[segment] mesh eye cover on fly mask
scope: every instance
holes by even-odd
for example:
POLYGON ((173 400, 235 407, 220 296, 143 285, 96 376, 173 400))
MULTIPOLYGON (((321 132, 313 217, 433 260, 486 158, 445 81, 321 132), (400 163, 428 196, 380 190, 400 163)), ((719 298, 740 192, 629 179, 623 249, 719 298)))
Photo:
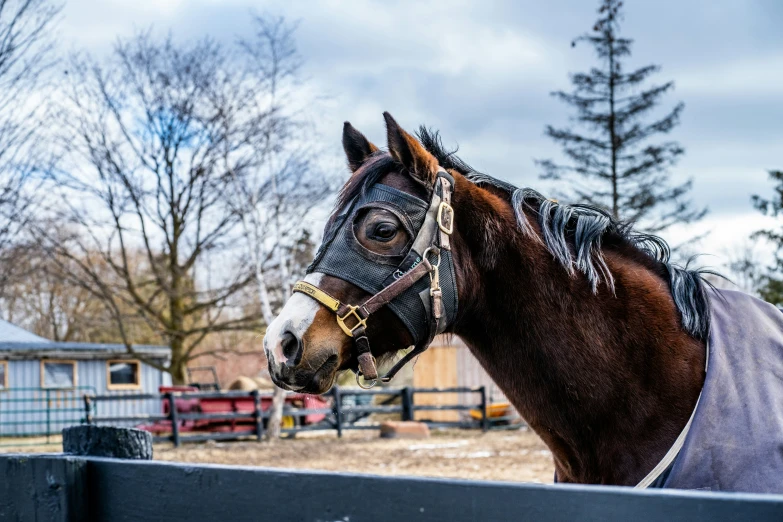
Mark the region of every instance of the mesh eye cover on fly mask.
MULTIPOLYGON (((367 252, 355 238, 353 227, 359 212, 376 204, 383 208, 390 207, 409 219, 415 234, 419 233, 426 216, 429 205, 425 201, 387 185, 375 184, 359 195, 329 225, 324 234, 324 241, 308 271, 321 273, 342 279, 371 294, 377 293, 421 261, 422 252, 417 252, 410 248, 398 265, 378 262, 378 256, 367 252)), ((410 332, 416 343, 426 341, 429 334, 428 316, 429 282, 425 277, 386 305, 398 316, 410 332)), ((441 254, 441 286, 443 290, 443 301, 447 320, 445 324, 451 324, 456 314, 457 306, 454 270, 450 252, 443 250, 441 254)))

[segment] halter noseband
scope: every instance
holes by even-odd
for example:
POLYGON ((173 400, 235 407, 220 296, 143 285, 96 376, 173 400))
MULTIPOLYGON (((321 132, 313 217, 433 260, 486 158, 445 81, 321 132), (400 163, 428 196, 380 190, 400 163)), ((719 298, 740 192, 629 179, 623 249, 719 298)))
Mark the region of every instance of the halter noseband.
MULTIPOLYGON (((354 340, 354 347, 359 367, 357 382, 362 388, 370 388, 380 381, 389 382, 399 370, 415 357, 427 349, 435 336, 445 330, 448 325, 443 300, 440 270, 442 251, 451 251, 450 236, 453 232, 454 214, 450 201, 455 179, 443 169, 439 169, 428 209, 420 229, 413 243, 412 250, 418 245, 429 243, 421 256, 421 261, 359 305, 344 304, 318 287, 305 281, 297 281, 292 291, 305 294, 335 313, 337 322, 343 332, 354 340), (372 356, 366 332, 369 316, 409 289, 428 273, 430 277, 429 295, 430 299, 430 316, 427 321, 429 331, 424 342, 420 342, 391 368, 384 377, 379 377, 374 357, 372 356), (362 384, 360 376, 364 377, 366 384, 362 384)), ((456 281, 451 277, 452 290, 456 296, 456 281)))

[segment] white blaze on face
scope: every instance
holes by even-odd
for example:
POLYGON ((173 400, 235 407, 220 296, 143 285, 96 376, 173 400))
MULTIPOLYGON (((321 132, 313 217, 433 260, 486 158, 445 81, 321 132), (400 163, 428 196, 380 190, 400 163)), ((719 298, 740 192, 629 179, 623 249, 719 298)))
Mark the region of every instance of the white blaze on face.
MULTIPOLYGON (((304 334, 311 325, 321 305, 309 296, 297 292, 290 297, 279 314, 267 328, 263 342, 265 352, 268 360, 274 365, 284 364, 288 359, 282 352, 281 337, 284 332, 290 332, 299 339, 303 338, 304 334)), ((307 275, 303 280, 309 283, 318 286, 324 274, 314 272, 307 275)))

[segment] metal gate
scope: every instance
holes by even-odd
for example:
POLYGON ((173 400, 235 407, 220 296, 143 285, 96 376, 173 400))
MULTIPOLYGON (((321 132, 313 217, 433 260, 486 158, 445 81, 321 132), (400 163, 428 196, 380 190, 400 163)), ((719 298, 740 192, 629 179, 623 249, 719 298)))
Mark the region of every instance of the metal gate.
MULTIPOLYGON (((8 388, 0 390, 0 445, 17 445, 26 443, 18 438, 46 437, 46 442, 50 442, 50 435, 59 435, 64 427, 82 423, 85 417, 84 394, 95 394, 95 388, 90 386, 59 389, 55 388, 8 388)), ((42 442, 29 440, 29 443, 42 442)))

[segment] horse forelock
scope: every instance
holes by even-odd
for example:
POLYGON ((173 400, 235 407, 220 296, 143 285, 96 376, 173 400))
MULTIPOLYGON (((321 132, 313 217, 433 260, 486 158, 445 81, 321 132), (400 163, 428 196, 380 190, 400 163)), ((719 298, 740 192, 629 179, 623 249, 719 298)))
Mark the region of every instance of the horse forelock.
POLYGON ((353 173, 349 179, 339 192, 330 220, 332 220, 348 205, 360 194, 381 179, 381 177, 399 166, 387 151, 378 150, 372 154, 368 158, 357 171, 353 173))

